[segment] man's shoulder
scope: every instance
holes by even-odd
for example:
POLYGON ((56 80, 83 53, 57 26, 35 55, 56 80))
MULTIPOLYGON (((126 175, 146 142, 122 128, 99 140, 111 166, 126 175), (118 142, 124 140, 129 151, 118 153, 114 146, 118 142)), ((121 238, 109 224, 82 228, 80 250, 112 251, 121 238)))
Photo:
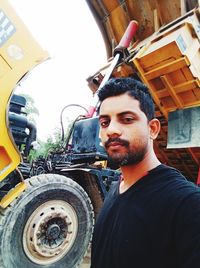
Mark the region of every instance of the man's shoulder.
POLYGON ((183 183, 194 185, 194 183, 190 182, 180 171, 170 166, 169 166, 162 164, 161 164, 152 172, 150 172, 150 176, 151 175, 155 177, 157 177, 161 180, 160 181, 164 180, 162 181, 167 181, 172 182, 174 181, 179 182, 185 184, 183 183))
POLYGON ((175 168, 174 167, 163 164, 161 164, 154 169, 150 171, 150 175, 151 173, 155 173, 165 175, 179 176, 183 178, 185 178, 183 174, 178 170, 175 168))
POLYGON ((193 182, 188 180, 181 172, 176 169, 175 168, 164 165, 161 165, 159 174, 160 176, 160 181, 161 185, 163 182, 164 186, 164 191, 165 191, 171 196, 175 195, 177 197, 184 198, 194 193, 198 193, 196 194, 200 196, 200 188, 193 182))

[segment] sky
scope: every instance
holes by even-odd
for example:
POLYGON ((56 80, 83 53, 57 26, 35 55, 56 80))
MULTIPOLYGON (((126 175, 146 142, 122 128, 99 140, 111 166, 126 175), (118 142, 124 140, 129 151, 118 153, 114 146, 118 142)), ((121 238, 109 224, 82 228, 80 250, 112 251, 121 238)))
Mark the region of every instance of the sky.
MULTIPOLYGON (((32 70, 27 78, 15 91, 15 93, 24 93, 29 95, 34 99, 35 105, 39 111, 39 115, 36 119, 38 135, 39 139, 44 140, 53 133, 55 128, 60 126, 60 114, 63 107, 69 104, 78 104, 82 105, 87 109, 92 102, 92 93, 87 84, 86 79, 97 71, 106 64, 107 60, 105 46, 99 29, 87 5, 85 0, 8 0, 42 48, 48 51, 51 58, 37 66, 32 70)), ((83 114, 83 110, 79 108, 70 108, 65 110, 64 117, 75 117, 80 114, 83 114)))

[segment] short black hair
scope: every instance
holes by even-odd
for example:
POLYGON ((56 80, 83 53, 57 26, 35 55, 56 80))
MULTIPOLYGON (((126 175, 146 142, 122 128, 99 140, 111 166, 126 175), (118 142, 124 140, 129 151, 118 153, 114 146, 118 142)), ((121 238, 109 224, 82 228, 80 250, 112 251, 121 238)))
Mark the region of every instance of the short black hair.
POLYGON ((140 109, 144 112, 146 116, 149 121, 154 118, 154 105, 152 97, 147 87, 141 82, 135 79, 128 77, 124 77, 120 78, 112 78, 106 82, 104 86, 102 87, 98 93, 98 96, 101 104, 105 99, 109 97, 118 96, 127 92, 129 96, 133 97, 139 101, 140 103, 140 109))

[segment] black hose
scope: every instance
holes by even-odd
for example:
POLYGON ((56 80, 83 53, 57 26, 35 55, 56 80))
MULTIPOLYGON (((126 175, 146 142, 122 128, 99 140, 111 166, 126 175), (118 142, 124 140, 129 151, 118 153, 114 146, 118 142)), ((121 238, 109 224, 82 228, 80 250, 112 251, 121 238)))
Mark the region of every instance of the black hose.
MULTIPOLYGON (((66 108, 74 106, 79 107, 85 110, 87 114, 89 113, 87 109, 84 107, 78 104, 68 104, 70 105, 66 105, 62 110, 60 116, 61 130, 61 141, 64 142, 64 133, 63 118, 62 120, 63 113, 66 108)), ((78 119, 74 120, 77 121, 77 120, 78 119)))
POLYGON ((27 157, 31 148, 31 145, 33 141, 36 141, 37 131, 35 125, 31 122, 27 122, 27 126, 26 126, 29 130, 30 132, 28 138, 27 136, 26 144, 24 152, 25 157, 26 155, 27 157))

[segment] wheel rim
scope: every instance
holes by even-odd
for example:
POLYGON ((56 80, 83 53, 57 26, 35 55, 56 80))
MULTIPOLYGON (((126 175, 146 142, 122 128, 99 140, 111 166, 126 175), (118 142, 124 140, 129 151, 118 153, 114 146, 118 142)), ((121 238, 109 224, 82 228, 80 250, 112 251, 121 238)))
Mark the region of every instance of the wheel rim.
POLYGON ((76 237, 78 228, 78 221, 76 213, 72 206, 68 203, 64 201, 60 200, 54 200, 52 201, 48 201, 41 205, 32 213, 27 222, 24 229, 23 236, 23 244, 24 250, 28 258, 34 263, 44 265, 53 263, 59 260, 64 256, 65 256, 72 246, 76 237))

